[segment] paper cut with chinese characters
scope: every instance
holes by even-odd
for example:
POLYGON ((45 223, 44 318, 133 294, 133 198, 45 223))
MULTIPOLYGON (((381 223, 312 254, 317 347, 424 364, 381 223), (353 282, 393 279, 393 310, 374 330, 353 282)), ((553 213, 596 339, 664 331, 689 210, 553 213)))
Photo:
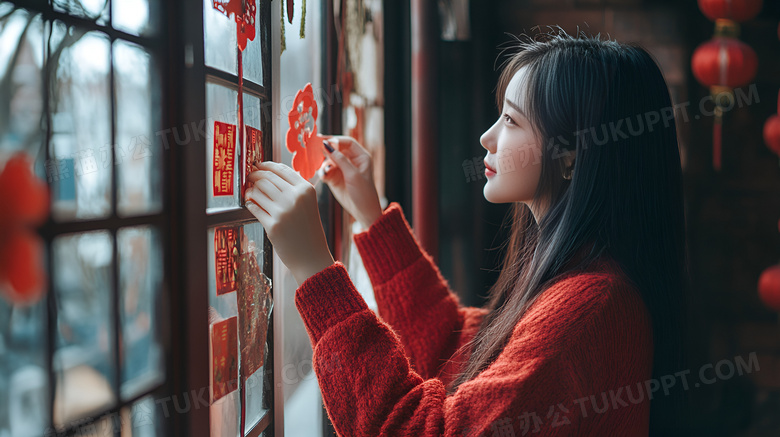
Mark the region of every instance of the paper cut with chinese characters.
POLYGON ((247 125, 245 127, 245 139, 246 144, 245 163, 244 179, 241 184, 247 189, 249 185, 246 180, 246 176, 253 171, 251 166, 260 164, 263 160, 262 131, 247 125))
POLYGON ((326 158, 323 149, 323 142, 324 138, 318 135, 316 122, 318 114, 317 104, 315 100, 311 83, 307 83, 303 90, 299 90, 296 95, 293 106, 288 115, 289 126, 286 136, 286 147, 293 155, 292 168, 299 172, 304 179, 311 179, 326 158))
POLYGON ((235 156, 235 140, 236 126, 231 124, 215 121, 214 128, 213 153, 213 196, 233 196, 233 183, 235 156))
POLYGON ((214 239, 216 278, 216 294, 221 295, 235 291, 237 284, 239 248, 239 227, 220 227, 215 229, 214 239))
POLYGON ((271 280, 260 270, 255 252, 250 252, 240 255, 238 272, 239 278, 238 290, 237 295, 239 316, 239 338, 241 354, 241 374, 244 381, 263 367, 265 356, 265 346, 268 326, 273 305, 271 290, 271 280))
POLYGON ((238 371, 237 330, 237 317, 234 316, 224 320, 219 321, 210 325, 210 371, 211 403, 223 397, 227 394, 237 389, 238 371))
POLYGON ((256 0, 212 0, 213 8, 224 14, 229 18, 232 14, 237 26, 237 45, 242 52, 245 48, 248 40, 254 40, 256 32, 255 31, 256 0))

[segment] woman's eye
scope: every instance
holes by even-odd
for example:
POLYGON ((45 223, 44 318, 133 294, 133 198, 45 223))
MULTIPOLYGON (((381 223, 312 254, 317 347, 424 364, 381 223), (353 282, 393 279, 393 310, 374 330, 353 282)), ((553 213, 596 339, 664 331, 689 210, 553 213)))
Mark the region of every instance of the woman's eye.
POLYGON ((503 116, 506 122, 510 124, 515 124, 511 117, 507 114, 504 114, 503 116))

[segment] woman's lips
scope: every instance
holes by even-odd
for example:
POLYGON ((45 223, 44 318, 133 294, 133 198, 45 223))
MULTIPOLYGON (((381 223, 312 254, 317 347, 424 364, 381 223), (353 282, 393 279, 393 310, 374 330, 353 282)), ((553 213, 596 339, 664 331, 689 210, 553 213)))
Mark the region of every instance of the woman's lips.
POLYGON ((486 161, 483 161, 485 166, 485 172, 486 176, 492 176, 496 174, 496 171, 491 166, 490 167, 486 161))

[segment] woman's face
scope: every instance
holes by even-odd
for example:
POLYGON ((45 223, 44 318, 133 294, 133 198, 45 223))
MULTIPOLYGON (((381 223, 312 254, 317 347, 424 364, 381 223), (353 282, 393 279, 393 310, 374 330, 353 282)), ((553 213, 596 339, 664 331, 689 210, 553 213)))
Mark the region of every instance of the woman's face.
POLYGON ((508 85, 503 103, 503 111, 498 120, 481 136, 480 143, 488 152, 485 158, 487 182, 483 190, 486 200, 492 203, 504 203, 517 202, 530 203, 540 178, 542 162, 541 155, 542 147, 522 109, 525 105, 525 78, 528 67, 521 67, 515 74, 508 85), (493 169, 495 173, 488 170, 493 169))

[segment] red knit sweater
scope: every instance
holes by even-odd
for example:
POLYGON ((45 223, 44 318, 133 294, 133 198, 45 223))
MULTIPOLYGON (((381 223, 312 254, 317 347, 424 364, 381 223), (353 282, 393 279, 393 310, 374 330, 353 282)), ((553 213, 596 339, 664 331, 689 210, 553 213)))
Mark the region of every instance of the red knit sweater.
POLYGON ((650 398, 657 387, 650 382, 652 366, 652 329, 648 312, 639 294, 618 271, 612 261, 603 261, 586 271, 570 272, 542 293, 516 327, 505 348, 489 367, 448 397, 445 388, 467 356, 453 356, 456 349, 474 336, 486 309, 464 307, 414 235, 398 203, 392 202, 370 228, 353 236, 372 284, 378 307, 378 315, 366 305, 340 260, 307 279, 296 291, 295 302, 312 343, 314 367, 328 415, 339 436, 575 436, 644 436, 648 435, 650 398))

